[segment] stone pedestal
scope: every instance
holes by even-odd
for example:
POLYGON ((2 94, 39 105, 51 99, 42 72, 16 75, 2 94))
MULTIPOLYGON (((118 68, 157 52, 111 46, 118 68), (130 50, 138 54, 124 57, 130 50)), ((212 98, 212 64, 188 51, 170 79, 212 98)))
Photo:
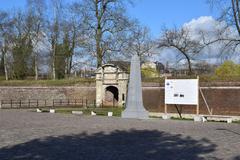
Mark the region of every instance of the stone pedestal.
POLYGON ((136 55, 135 54, 132 58, 131 62, 130 79, 129 83, 127 96, 126 103, 126 108, 122 113, 122 118, 129 118, 146 119, 150 116, 149 115, 148 111, 146 111, 143 105, 142 94, 141 80, 140 61, 139 57, 136 55))

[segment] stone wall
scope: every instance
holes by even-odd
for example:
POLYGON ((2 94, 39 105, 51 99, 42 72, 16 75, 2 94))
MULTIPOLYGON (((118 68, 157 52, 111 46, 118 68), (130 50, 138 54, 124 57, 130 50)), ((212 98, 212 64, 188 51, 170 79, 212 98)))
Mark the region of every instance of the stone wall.
POLYGON ((95 87, 84 87, 74 86, 72 87, 0 87, 0 100, 20 100, 25 101, 31 99, 35 100, 36 99, 43 100, 47 100, 47 105, 52 104, 53 99, 87 99, 90 101, 94 101, 95 99, 95 91, 96 93, 95 87))
MULTIPOLYGON (((0 87, 0 100, 11 100, 9 99, 17 100, 40 99, 46 99, 50 101, 53 99, 87 99, 90 101, 96 100, 96 91, 95 87, 71 86, 73 87, 0 87)), ((203 87, 202 89, 206 99, 209 105, 213 110, 213 114, 231 115, 235 115, 240 116, 240 87, 203 87)), ((147 110, 157 112, 164 112, 164 87, 143 87, 143 97, 144 105, 147 110)), ((182 113, 195 113, 196 107, 194 106, 182 106, 182 113)), ((208 114, 207 109, 202 98, 200 96, 200 114, 208 114)), ((172 113, 176 113, 176 108, 173 106, 169 106, 168 111, 172 113)))

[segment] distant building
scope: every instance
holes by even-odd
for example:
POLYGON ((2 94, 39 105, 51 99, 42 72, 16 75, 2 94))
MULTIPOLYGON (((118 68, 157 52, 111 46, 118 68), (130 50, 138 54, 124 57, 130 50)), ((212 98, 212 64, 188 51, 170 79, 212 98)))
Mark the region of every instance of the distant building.
POLYGON ((155 62, 145 62, 141 64, 141 68, 144 69, 151 68, 157 70, 157 66, 155 62))
POLYGON ((159 73, 164 71, 165 67, 161 62, 155 61, 157 62, 143 62, 141 66, 142 69, 149 68, 156 69, 154 70, 159 71, 159 73))
MULTIPOLYGON (((198 75, 203 75, 214 74, 215 68, 216 70, 217 65, 208 63, 204 61, 192 61, 191 65, 193 74, 198 75)), ((171 74, 173 76, 183 76, 188 75, 189 72, 188 65, 187 63, 181 63, 176 66, 168 67, 165 71, 165 73, 171 74)))

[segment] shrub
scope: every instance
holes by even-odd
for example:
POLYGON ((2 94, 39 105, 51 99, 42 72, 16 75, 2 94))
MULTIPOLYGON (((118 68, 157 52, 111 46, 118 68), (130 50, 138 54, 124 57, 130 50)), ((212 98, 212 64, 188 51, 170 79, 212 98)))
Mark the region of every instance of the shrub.
POLYGON ((159 74, 156 69, 152 68, 143 68, 142 70, 141 68, 141 73, 143 78, 148 78, 159 77, 159 74))
POLYGON ((240 76, 240 65, 233 63, 235 62, 229 61, 225 61, 222 65, 218 67, 215 71, 216 76, 223 78, 228 77, 233 77, 240 76))

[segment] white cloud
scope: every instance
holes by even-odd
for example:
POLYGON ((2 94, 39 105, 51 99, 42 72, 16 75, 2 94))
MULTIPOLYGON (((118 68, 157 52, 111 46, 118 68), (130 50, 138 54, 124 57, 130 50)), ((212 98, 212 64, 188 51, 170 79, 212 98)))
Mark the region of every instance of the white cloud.
MULTIPOLYGON (((219 31, 226 27, 226 23, 217 21, 217 20, 210 16, 203 16, 196 19, 192 19, 192 20, 182 25, 184 26, 181 27, 187 28, 189 31, 191 38, 197 40, 201 37, 201 32, 207 33, 205 38, 208 40, 212 40, 216 39, 218 30, 219 31)), ((219 43, 215 43, 209 47, 204 49, 201 54, 195 57, 195 60, 204 61, 206 61, 210 63, 219 63, 223 61, 224 57, 221 59, 219 56, 220 51, 222 48, 223 44, 219 43)), ((173 49, 165 49, 167 50, 162 50, 160 55, 158 59, 162 62, 164 63, 167 61, 174 63, 178 62, 178 60, 176 59, 180 58, 176 56, 179 54, 173 49)), ((226 31, 226 35, 233 37, 239 36, 238 35, 235 28, 231 27, 229 27, 227 33, 226 31)), ((232 56, 231 59, 236 62, 239 62, 239 58, 235 56, 232 56)))
POLYGON ((213 31, 217 29, 222 26, 224 26, 227 24, 216 21, 213 17, 209 16, 203 16, 196 19, 192 19, 191 21, 184 24, 183 27, 185 27, 191 30, 191 31, 195 31, 196 32, 201 30, 206 31, 213 31))

